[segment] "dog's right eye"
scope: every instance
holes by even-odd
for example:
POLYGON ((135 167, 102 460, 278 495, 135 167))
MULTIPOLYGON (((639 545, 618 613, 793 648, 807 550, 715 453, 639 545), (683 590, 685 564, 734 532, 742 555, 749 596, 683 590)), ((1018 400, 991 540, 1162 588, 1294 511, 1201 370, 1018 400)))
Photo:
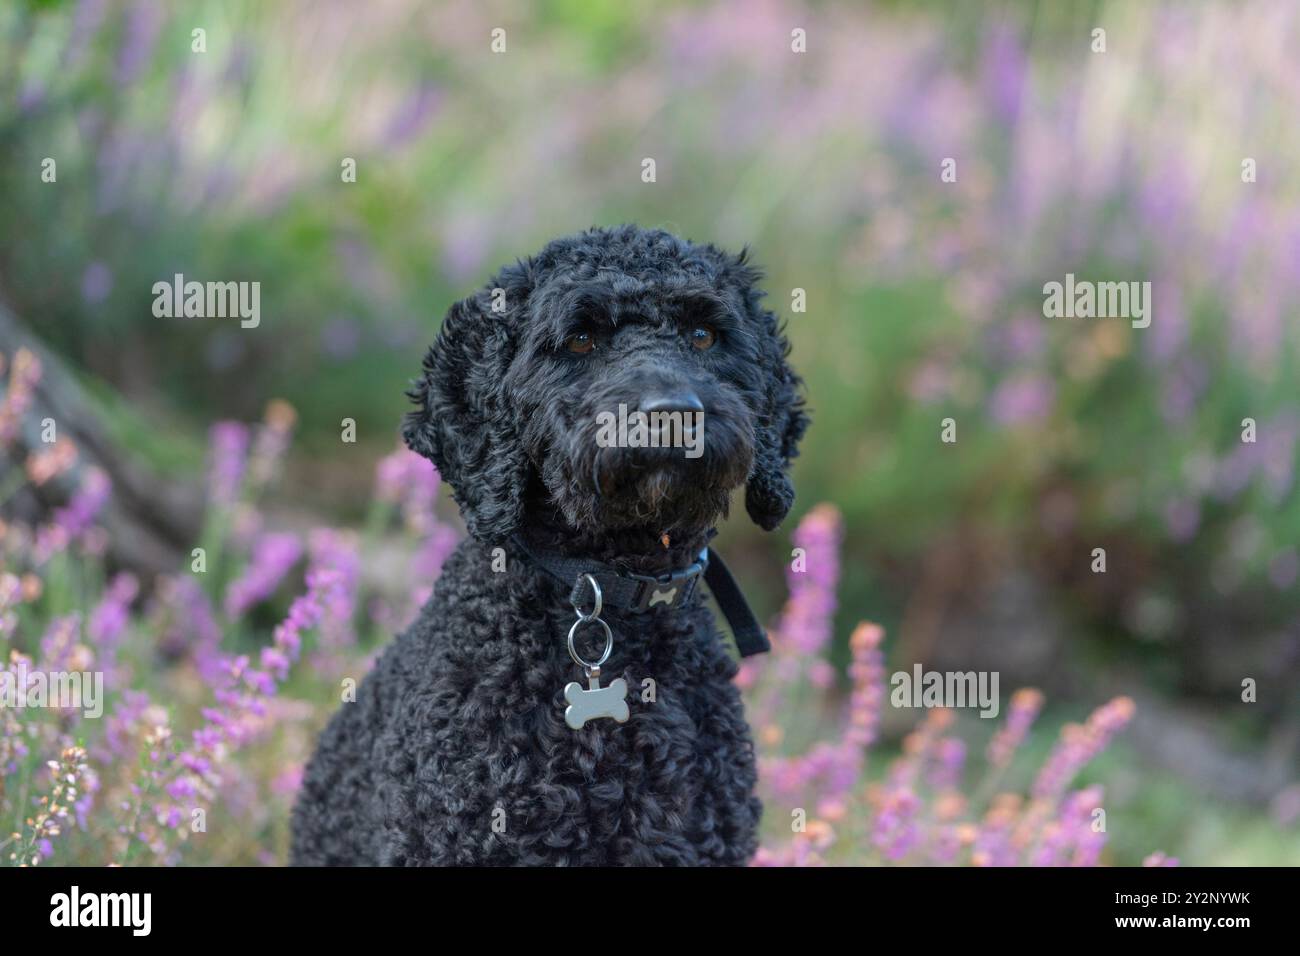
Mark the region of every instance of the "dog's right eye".
POLYGON ((587 354, 594 350, 595 344, 594 336, 589 332, 580 332, 569 337, 566 342, 566 348, 571 352, 577 354, 587 354))

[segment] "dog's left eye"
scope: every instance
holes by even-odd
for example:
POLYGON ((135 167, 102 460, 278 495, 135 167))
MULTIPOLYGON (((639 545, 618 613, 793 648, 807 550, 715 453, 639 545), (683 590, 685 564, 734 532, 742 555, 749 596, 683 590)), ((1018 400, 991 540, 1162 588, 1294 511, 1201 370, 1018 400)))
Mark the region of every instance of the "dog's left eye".
POLYGON ((717 339, 716 331, 711 327, 707 325, 697 325, 689 332, 688 337, 693 347, 699 350, 706 350, 712 347, 715 343, 717 339))
POLYGON ((593 335, 589 332, 581 332, 570 336, 566 341, 566 348, 571 352, 577 354, 585 354, 589 353, 594 349, 595 341, 593 335))

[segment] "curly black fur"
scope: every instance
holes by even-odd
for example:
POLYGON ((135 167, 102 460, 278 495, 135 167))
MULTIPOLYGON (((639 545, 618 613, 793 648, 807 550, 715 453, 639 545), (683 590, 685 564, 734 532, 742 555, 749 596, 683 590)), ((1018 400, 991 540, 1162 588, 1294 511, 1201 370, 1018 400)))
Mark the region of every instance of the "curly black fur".
POLYGON ((432 459, 454 494, 471 535, 450 558, 418 620, 387 649, 357 694, 330 722, 307 769, 293 817, 293 864, 744 864, 754 852, 759 815, 754 751, 733 678, 736 668, 706 607, 643 615, 605 611, 616 641, 603 677, 628 679, 630 721, 595 720, 576 732, 564 724, 562 688, 582 676, 563 645, 573 614, 567 588, 531 563, 516 543, 595 558, 636 572, 657 573, 691 563, 742 483, 749 515, 767 531, 779 525, 794 501, 787 468, 808 421, 778 319, 761 305, 760 275, 745 259, 659 231, 625 226, 554 240, 536 256, 503 269, 480 292, 452 306, 427 357, 403 432, 410 447, 432 459), (684 389, 694 391, 705 408, 704 455, 691 460, 678 449, 600 448, 594 438, 598 412, 684 389), (703 322, 718 332, 709 350, 694 349, 687 334, 703 322), (594 351, 576 355, 564 345, 579 330, 594 336, 594 351), (492 573, 495 548, 505 549, 507 573, 492 573))

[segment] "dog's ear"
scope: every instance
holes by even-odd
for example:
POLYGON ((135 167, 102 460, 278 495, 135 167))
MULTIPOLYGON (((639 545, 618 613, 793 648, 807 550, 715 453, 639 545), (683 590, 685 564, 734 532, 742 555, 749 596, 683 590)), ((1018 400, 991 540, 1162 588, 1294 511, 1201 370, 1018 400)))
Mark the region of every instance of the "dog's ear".
POLYGON ((788 363, 789 343, 775 314, 761 306, 761 292, 752 284, 746 295, 746 305, 757 328, 761 329, 766 391, 766 406, 758 418, 754 459, 746 487, 746 510, 754 522, 767 531, 775 529, 789 512, 794 502, 795 492, 789 474, 790 461, 798 455, 798 444, 810 421, 804 402, 801 380, 788 363))
POLYGON ((431 459, 452 490, 470 534, 480 541, 498 543, 518 528, 529 463, 518 439, 513 412, 503 392, 503 383, 515 349, 509 318, 491 311, 489 293, 482 293, 456 303, 449 310, 423 364, 423 373, 407 394, 417 407, 405 416, 403 435, 410 449, 431 459))

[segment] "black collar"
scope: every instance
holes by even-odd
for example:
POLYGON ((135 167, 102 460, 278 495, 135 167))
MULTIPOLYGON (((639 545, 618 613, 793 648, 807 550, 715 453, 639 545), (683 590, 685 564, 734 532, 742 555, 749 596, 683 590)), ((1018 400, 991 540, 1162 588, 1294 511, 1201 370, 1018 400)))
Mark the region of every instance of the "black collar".
POLYGON ((646 575, 620 570, 594 559, 573 557, 557 553, 542 553, 531 548, 517 535, 516 544, 535 564, 564 584, 571 586, 570 600, 576 608, 590 608, 594 598, 587 576, 594 578, 600 588, 604 606, 636 614, 684 608, 694 597, 700 577, 707 584, 733 633, 739 653, 745 657, 770 650, 770 643, 734 578, 716 551, 707 547, 701 550, 696 560, 684 568, 660 575, 646 575))

